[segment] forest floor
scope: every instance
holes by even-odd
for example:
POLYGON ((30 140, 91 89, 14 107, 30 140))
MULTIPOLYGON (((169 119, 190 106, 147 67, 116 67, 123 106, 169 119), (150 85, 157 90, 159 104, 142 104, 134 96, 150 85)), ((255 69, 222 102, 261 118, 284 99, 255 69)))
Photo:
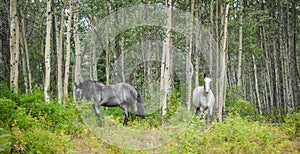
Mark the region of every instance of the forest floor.
MULTIPOLYGON (((283 118, 284 122, 279 124, 269 122, 268 118, 256 114, 252 114, 252 109, 244 107, 233 107, 229 114, 223 118, 223 122, 214 122, 210 125, 204 125, 204 120, 197 117, 191 117, 187 125, 169 126, 162 127, 161 122, 162 118, 159 111, 147 116, 146 119, 140 119, 130 115, 129 121, 127 126, 123 126, 123 112, 118 108, 111 108, 102 115, 104 123, 104 127, 97 127, 94 115, 89 113, 82 115, 73 101, 65 105, 57 104, 54 99, 51 104, 44 104, 43 92, 36 92, 30 95, 17 95, 1 90, 0 95, 0 153, 96 153, 205 153, 300 153, 300 112, 284 116, 283 118)), ((178 104, 171 99, 169 103, 169 110, 164 119, 174 116, 178 110, 178 104)), ((178 118, 187 119, 183 114, 178 118)))

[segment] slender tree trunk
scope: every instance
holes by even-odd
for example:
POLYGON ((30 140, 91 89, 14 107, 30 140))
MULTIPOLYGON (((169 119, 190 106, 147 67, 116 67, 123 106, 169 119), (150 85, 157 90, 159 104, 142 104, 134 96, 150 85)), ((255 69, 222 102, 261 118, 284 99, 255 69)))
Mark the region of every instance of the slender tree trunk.
MULTIPOLYGON (((109 49, 109 22, 107 17, 106 19, 106 26, 105 24, 106 32, 106 57, 105 55, 106 59, 106 66, 105 64, 106 68, 106 84, 109 85, 110 76, 110 72, 109 59, 109 52, 110 54, 109 49)), ((106 2, 106 16, 110 15, 109 14, 109 7, 107 3, 109 2, 106 2)))
POLYGON ((61 104, 62 102, 62 94, 63 96, 62 87, 62 70, 63 50, 63 41, 64 25, 65 13, 66 7, 68 3, 68 0, 65 0, 63 10, 62 8, 60 26, 59 43, 59 52, 57 52, 57 87, 58 103, 61 104))
POLYGON ((226 8, 224 16, 224 31, 222 43, 222 49, 220 52, 220 71, 219 88, 219 93, 218 98, 219 96, 218 102, 219 100, 218 113, 218 118, 219 122, 222 122, 222 108, 226 98, 225 95, 225 89, 226 87, 225 82, 226 72, 225 74, 226 68, 226 54, 227 48, 226 50, 227 44, 227 38, 228 34, 227 30, 228 26, 228 20, 229 4, 226 4, 226 8))
MULTIPOLYGON (((254 105, 253 105, 255 101, 254 99, 255 95, 254 97, 253 87, 253 83, 251 82, 253 82, 252 77, 253 76, 249 74, 248 76, 249 86, 250 96, 249 94, 249 99, 252 104, 252 106, 256 106, 254 105)), ((249 62, 248 66, 249 64, 248 69, 249 70, 251 70, 251 65, 249 62)))
POLYGON ((239 47, 238 62, 237 78, 237 86, 240 87, 241 87, 241 77, 242 73, 241 75, 242 63, 242 40, 243 32, 242 28, 243 20, 242 22, 243 16, 243 0, 240 0, 240 9, 239 24, 240 24, 239 27, 239 47))
POLYGON ((19 26, 19 21, 17 13, 17 5, 18 1, 16 0, 10 0, 10 64, 11 68, 10 73, 10 85, 14 92, 17 93, 18 93, 18 80, 19 72, 18 68, 19 62, 19 52, 20 48, 19 41, 19 31, 20 33, 19 26))
MULTIPOLYGON (((261 25, 263 45, 263 49, 265 50, 265 64, 266 74, 267 72, 266 76, 268 88, 269 99, 269 103, 271 104, 267 105, 271 107, 275 106, 272 104, 274 103, 273 99, 272 95, 273 96, 272 88, 271 88, 270 69, 269 64, 270 66, 270 60, 268 54, 268 50, 267 52, 268 48, 266 46, 267 44, 265 32, 265 29, 263 25, 261 25)), ((272 112, 274 111, 269 110, 272 112)))
POLYGON ((21 47, 20 45, 21 50, 22 66, 23 75, 25 90, 25 94, 28 94, 28 81, 27 76, 26 63, 24 49, 24 44, 22 40, 23 36, 22 37, 22 32, 20 32, 20 36, 19 40, 20 39, 19 41, 21 42, 21 47))
MULTIPOLYGON (((57 85, 57 66, 58 68, 57 64, 57 60, 58 61, 56 57, 55 57, 57 54, 57 41, 56 24, 56 18, 54 14, 52 17, 52 48, 53 54, 51 54, 55 56, 51 56, 51 58, 53 69, 54 83, 52 84, 57 85)), ((58 90, 56 86, 54 86, 52 92, 53 90, 53 94, 56 95, 58 90)), ((54 5, 52 5, 52 9, 54 12, 54 5)), ((54 0, 52 0, 52 4, 54 4, 54 0)))
POLYGON ((297 25, 297 19, 296 4, 297 4, 296 0, 293 0, 292 3, 291 14, 292 18, 291 28, 292 35, 290 43, 291 43, 290 56, 290 67, 289 65, 290 71, 290 76, 292 80, 293 86, 292 85, 294 104, 295 102, 295 108, 293 109, 297 109, 300 105, 300 95, 299 97, 300 91, 300 80, 298 68, 297 63, 297 56, 296 52, 297 34, 297 28, 296 23, 297 25))
MULTIPOLYGON (((10 39, 9 41, 10 36, 10 32, 9 30, 5 30, 0 32, 1 46, 0 51, 1 49, 1 60, 2 60, 0 65, 4 66, 3 67, 3 71, 1 75, 0 76, 0 80, 2 80, 9 81, 10 79, 8 78, 6 78, 10 76, 9 67, 10 69, 10 39)), ((10 21, 8 20, 11 20, 9 14, 9 13, 11 13, 4 9, 1 9, 0 12, 0 16, 2 17, 0 25, 2 27, 6 27, 8 26, 10 21)), ((5 0, 6 1, 2 1, 5 6, 6 4, 6 7, 9 3, 9 1, 5 0)))
POLYGON ((51 29, 52 23, 51 18, 52 20, 51 2, 52 2, 51 0, 47 0, 47 18, 46 37, 45 54, 45 75, 44 88, 45 102, 49 104, 50 104, 50 94, 49 96, 50 88, 50 72, 51 68, 50 61, 50 53, 51 47, 50 49, 51 39, 51 29))
POLYGON ((284 115, 287 113, 286 98, 286 94, 287 88, 285 84, 284 75, 284 61, 285 61, 284 57, 284 53, 283 34, 284 28, 283 15, 284 14, 283 9, 282 2, 283 1, 279 2, 279 18, 278 27, 280 27, 279 30, 278 37, 279 41, 278 47, 279 45, 279 49, 280 58, 279 56, 280 61, 278 64, 279 72, 278 70, 279 76, 278 74, 279 81, 281 85, 281 88, 278 88, 280 93, 280 103, 282 111, 282 115, 284 115), (281 26, 282 24, 283 26, 281 26))
MULTIPOLYGON (((20 28, 20 37, 19 39, 21 40, 19 40, 21 44, 21 53, 22 63, 22 67, 24 82, 25 89, 25 93, 28 94, 28 82, 27 73, 26 66, 26 62, 25 58, 26 58, 24 49, 25 47, 23 40, 24 41, 23 37, 24 38, 23 34, 26 32, 22 32, 20 28)), ((24 30, 23 27, 24 18, 21 18, 21 26, 22 30, 24 30)), ((19 12, 21 12, 21 16, 23 17, 24 16, 22 11, 19 12)))
MULTIPOLYGON (((195 87, 199 86, 199 57, 201 50, 200 52, 200 48, 199 48, 203 41, 202 40, 202 27, 198 27, 196 31, 197 31, 196 35, 195 48, 196 48, 195 53, 195 60, 196 58, 195 63, 195 87)), ((201 0, 198 0, 197 9, 197 11, 195 12, 196 20, 197 18, 200 25, 202 23, 201 18, 201 0)), ((209 64, 210 66, 210 61, 209 64)))
MULTIPOLYGON (((147 52, 146 54, 147 49, 147 45, 144 31, 143 33, 140 33, 140 44, 141 48, 140 49, 142 54, 143 74, 144 78, 143 81, 143 85, 145 88, 143 89, 143 93, 146 93, 146 91, 149 87, 148 86, 147 79, 146 75, 147 77, 147 52)), ((139 19, 139 23, 144 23, 143 16, 144 18, 144 16, 143 12, 145 11, 146 12, 145 15, 148 12, 146 11, 145 10, 145 7, 140 7, 139 14, 140 15, 139 19)), ((147 31, 146 34, 147 36, 147 31)), ((137 51, 138 53, 138 48, 137 51)))
MULTIPOLYGON (((220 75, 219 67, 220 63, 220 61, 219 54, 220 56, 219 49, 219 26, 218 22, 219 18, 219 0, 216 0, 216 4, 215 8, 216 6, 215 17, 215 30, 216 46, 216 70, 214 71, 216 71, 215 75, 216 73, 216 78, 218 79, 220 75)), ((215 98, 217 99, 214 101, 218 103, 217 104, 218 108, 220 108, 220 104, 221 106, 219 99, 218 101, 219 97, 219 85, 218 81, 214 82, 216 83, 216 91, 215 98)), ((222 115, 218 116, 221 117, 221 116, 222 115)))
POLYGON ((74 6, 73 0, 72 0, 68 3, 70 4, 69 9, 69 13, 67 29, 67 38, 66 42, 67 48, 66 58, 65 67, 64 84, 64 103, 67 103, 68 101, 68 92, 69 76, 70 59, 71 45, 71 40, 72 28, 71 30, 72 25, 73 9, 73 4, 74 6))
MULTIPOLYGON (((269 88, 269 93, 268 91, 270 98, 270 107, 273 108, 275 107, 276 99, 274 93, 275 93, 273 87, 272 88, 273 83, 274 75, 273 77, 272 68, 271 61, 272 61, 270 57, 270 51, 271 53, 270 44, 270 36, 268 36, 267 41, 266 54, 267 67, 267 71, 268 75, 267 73, 269 88)), ((271 110, 271 112, 275 113, 275 110, 271 110)))
MULTIPOLYGON (((22 28, 22 32, 20 32, 21 34, 21 43, 23 40, 24 44, 25 54, 24 53, 25 59, 26 67, 28 75, 29 93, 30 92, 31 94, 32 90, 32 79, 29 60, 28 48, 26 35, 26 31, 24 18, 22 18, 21 23, 22 28)), ((23 14, 22 11, 21 14, 23 14)))
POLYGON ((75 57, 76 61, 75 66, 75 83, 78 84, 81 80, 81 59, 80 44, 79 33, 78 35, 79 31, 78 32, 79 26, 78 27, 79 18, 79 1, 77 0, 75 6, 74 20, 75 30, 74 34, 75 42, 75 57))
MULTIPOLYGON (((213 37, 211 36, 209 37, 210 41, 209 54, 209 67, 210 75, 212 75, 213 63, 213 37)), ((212 36, 213 32, 213 14, 214 16, 213 12, 214 4, 213 6, 213 1, 211 1, 210 4, 210 33, 212 36)))
POLYGON ((91 52, 92 52, 92 60, 91 67, 92 71, 91 72, 92 76, 91 79, 97 81, 98 80, 97 71, 97 63, 96 50, 93 48, 91 52))
POLYGON ((285 81, 285 56, 284 49, 283 36, 284 26, 281 27, 281 25, 284 25, 284 21, 283 18, 284 14, 283 10, 282 1, 280 3, 280 17, 278 25, 280 28, 279 35, 278 33, 279 40, 279 44, 280 60, 281 58, 280 63, 281 61, 280 66, 281 67, 280 74, 281 74, 280 81, 282 85, 282 98, 281 102, 283 106, 283 109, 284 113, 282 114, 286 114, 288 113, 287 100, 287 92, 288 90, 285 81))
MULTIPOLYGON (((274 71, 275 80, 274 83, 275 83, 274 86, 274 92, 276 100, 276 103, 277 107, 276 105, 278 112, 278 114, 281 115, 281 97, 280 97, 281 95, 280 91, 281 87, 281 83, 279 77, 279 72, 278 61, 279 61, 281 60, 277 59, 277 56, 280 56, 280 52, 279 54, 276 48, 274 43, 273 45, 273 51, 274 69, 273 67, 274 71)), ((275 42, 274 40, 273 42, 275 42)))
MULTIPOLYGON (((147 28, 146 33, 146 58, 147 70, 147 74, 148 88, 149 90, 152 86, 152 82, 151 71, 151 60, 150 62, 151 54, 151 43, 149 39, 150 39, 150 32, 147 28)), ((148 7, 149 0, 146 0, 145 9, 145 13, 146 11, 145 16, 146 23, 148 26, 149 22, 148 7)))
POLYGON ((287 83, 289 91, 288 95, 291 108, 294 109, 295 109, 295 104, 294 99, 292 85, 293 87, 294 83, 292 83, 292 79, 293 78, 289 77, 291 73, 290 64, 290 58, 291 43, 290 39, 291 35, 290 34, 290 9, 289 11, 290 6, 287 6, 286 9, 286 26, 285 30, 286 44, 286 61, 287 59, 286 68, 286 75, 287 83))
MULTIPOLYGON (((121 59, 121 70, 122 82, 125 82, 125 73, 124 70, 125 72, 124 59, 124 55, 125 57, 124 53, 125 55, 124 48, 124 37, 122 37, 121 40, 121 56, 122 54, 121 59)), ((124 18, 125 20, 124 14, 122 14, 121 21, 122 26, 124 23, 124 18)))
POLYGON ((170 69, 169 71, 170 65, 170 57, 171 43, 170 45, 171 37, 171 24, 172 12, 171 8, 172 0, 166 0, 166 9, 167 19, 167 23, 166 28, 167 26, 166 36, 166 40, 163 46, 162 62, 161 67, 161 79, 160 90, 162 93, 160 97, 161 102, 162 106, 162 112, 161 110, 162 115, 165 115, 167 112, 167 99, 170 86, 170 69))
POLYGON ((290 45, 289 38, 289 6, 286 6, 285 17, 286 17, 284 23, 285 23, 284 32, 285 44, 285 48, 283 52, 284 52, 283 56, 284 61, 284 65, 283 69, 284 71, 283 75, 284 79, 283 78, 286 89, 286 99, 285 103, 286 105, 287 111, 289 114, 291 110, 289 109, 293 109, 293 99, 291 99, 292 95, 291 93, 290 78, 288 78, 289 74, 290 74, 288 66, 289 62, 288 53, 290 49, 289 43, 290 45))
POLYGON ((258 86, 257 73, 257 68, 255 58, 253 54, 252 53, 253 67, 254 77, 255 83, 255 87, 256 99, 258 100, 256 100, 258 104, 259 112, 261 114, 262 114, 262 110, 260 98, 258 86))
MULTIPOLYGON (((262 100, 263 104, 262 106, 264 110, 264 114, 268 114, 269 112, 268 107, 267 94, 267 90, 266 86, 267 87, 265 74, 262 70, 261 72, 261 76, 263 80, 261 85, 262 87, 262 91, 261 89, 262 93, 262 98, 263 96, 262 100)), ((261 65, 263 66, 262 63, 261 65)))
MULTIPOLYGON (((186 98, 187 103, 187 110, 190 111, 191 109, 191 101, 192 85, 192 79, 193 73, 192 75, 193 69, 192 60, 193 44, 193 19, 190 24, 191 24, 191 27, 189 39, 189 50, 186 61, 186 70, 187 86, 187 95, 186 93, 187 99, 186 98)), ((191 14, 193 17, 194 9, 194 0, 191 0, 191 14)))

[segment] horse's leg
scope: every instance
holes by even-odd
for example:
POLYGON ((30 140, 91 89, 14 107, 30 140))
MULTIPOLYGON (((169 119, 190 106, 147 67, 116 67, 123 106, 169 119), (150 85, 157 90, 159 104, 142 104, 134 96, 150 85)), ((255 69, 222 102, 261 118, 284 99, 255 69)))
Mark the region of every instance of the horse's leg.
POLYGON ((196 109, 195 116, 199 116, 200 112, 200 108, 198 106, 196 109))
POLYGON ((210 106, 208 109, 207 107, 206 120, 206 124, 213 122, 212 121, 212 109, 210 106))
POLYGON ((128 107, 124 105, 121 105, 123 106, 119 106, 123 109, 124 113, 124 119, 123 126, 127 125, 128 117, 128 107))
POLYGON ((102 126, 102 123, 100 117, 100 111, 99 106, 100 108, 100 103, 96 103, 92 105, 92 106, 94 110, 94 112, 97 118, 98 125, 101 126, 102 126))
POLYGON ((213 112, 213 104, 210 108, 209 106, 209 110, 210 122, 211 124, 213 121, 213 114, 212 116, 213 112))
POLYGON ((204 113, 205 109, 203 106, 200 106, 199 109, 201 116, 200 114, 201 120, 203 117, 204 119, 203 114, 206 114, 204 113))

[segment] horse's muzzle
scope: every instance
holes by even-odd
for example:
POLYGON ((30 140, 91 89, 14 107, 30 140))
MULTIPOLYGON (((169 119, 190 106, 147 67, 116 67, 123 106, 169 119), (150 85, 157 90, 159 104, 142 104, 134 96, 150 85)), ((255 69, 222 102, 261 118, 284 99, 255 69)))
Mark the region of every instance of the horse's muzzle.
POLYGON ((209 93, 210 90, 209 89, 205 89, 205 93, 209 93))
POLYGON ((143 119, 145 119, 145 115, 136 115, 139 117, 143 119))

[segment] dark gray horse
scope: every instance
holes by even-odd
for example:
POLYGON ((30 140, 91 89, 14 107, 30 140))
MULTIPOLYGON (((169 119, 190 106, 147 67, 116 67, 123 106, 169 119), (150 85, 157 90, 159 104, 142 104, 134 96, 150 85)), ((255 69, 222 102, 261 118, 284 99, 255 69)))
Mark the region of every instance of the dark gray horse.
POLYGON ((95 104, 93 104, 93 108, 95 113, 97 117, 98 122, 101 127, 102 123, 100 119, 100 113, 99 106, 114 107, 119 106, 123 109, 124 113, 124 120, 123 125, 127 125, 128 117, 128 110, 130 106, 131 108, 136 115, 142 118, 145 118, 144 111, 144 105, 141 96, 139 92, 136 88, 129 84, 125 83, 120 83, 113 85, 105 85, 92 80, 88 80, 76 85, 76 83, 74 89, 76 101, 80 103, 82 100, 86 100, 95 102, 95 104))
POLYGON ((196 108, 196 115, 199 116, 200 111, 201 113, 207 110, 208 110, 207 116, 208 114, 212 123, 213 118, 212 116, 214 103, 215 101, 214 95, 210 88, 210 82, 212 81, 208 76, 204 75, 205 76, 204 81, 204 86, 199 86, 194 89, 193 94, 193 103, 196 108))

